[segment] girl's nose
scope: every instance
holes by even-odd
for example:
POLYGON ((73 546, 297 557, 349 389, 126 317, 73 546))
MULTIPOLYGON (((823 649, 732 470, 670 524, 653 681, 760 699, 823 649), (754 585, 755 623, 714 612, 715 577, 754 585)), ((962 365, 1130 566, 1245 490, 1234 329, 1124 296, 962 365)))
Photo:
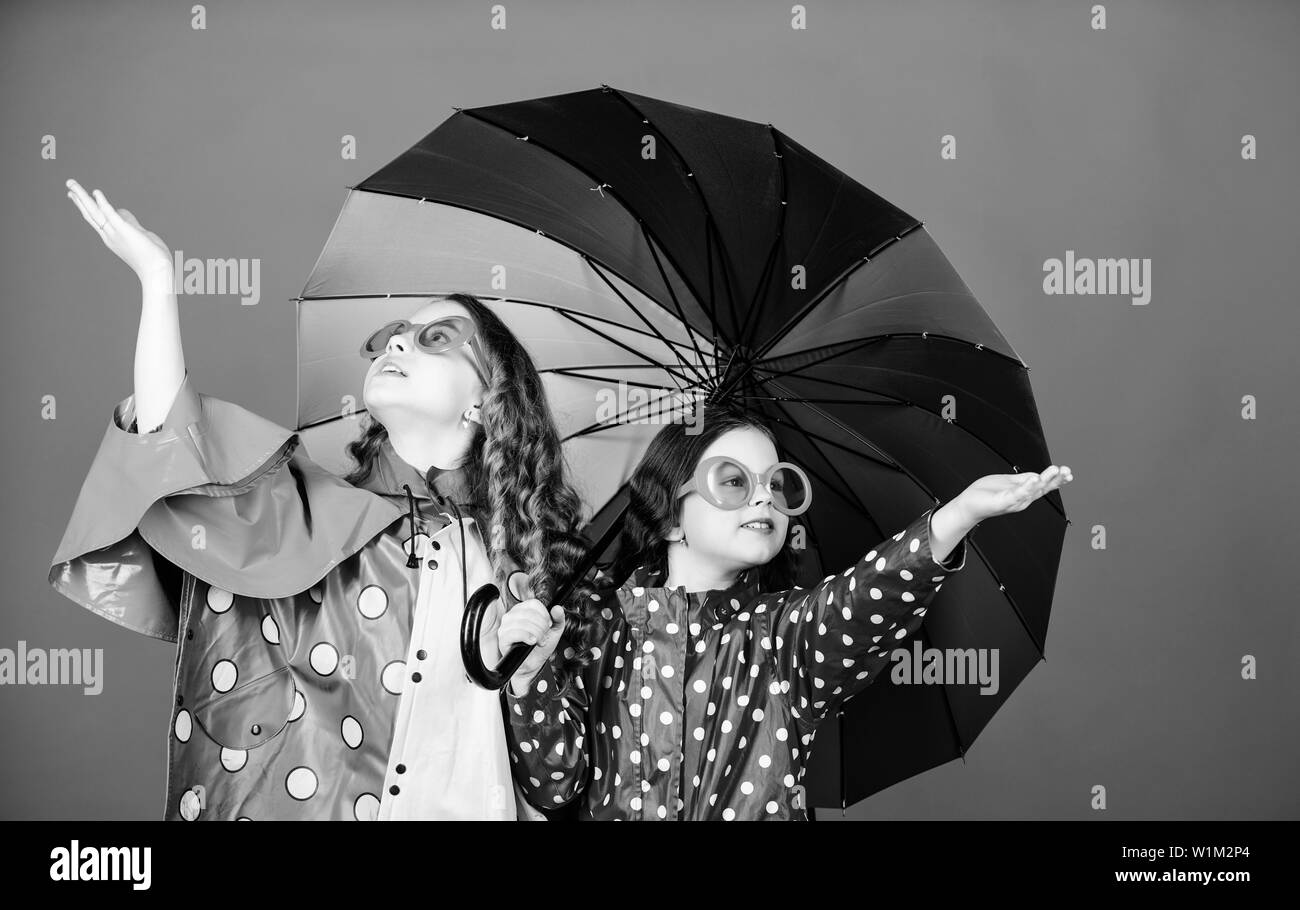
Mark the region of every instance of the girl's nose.
POLYGON ((751 505, 757 505, 765 503, 771 504, 772 499, 772 495, 768 486, 759 480, 755 485, 754 492, 751 498, 751 505))
POLYGON ((395 350, 404 352, 409 349, 407 340, 404 334, 399 334, 395 333, 390 338, 386 346, 386 350, 391 351, 395 350))

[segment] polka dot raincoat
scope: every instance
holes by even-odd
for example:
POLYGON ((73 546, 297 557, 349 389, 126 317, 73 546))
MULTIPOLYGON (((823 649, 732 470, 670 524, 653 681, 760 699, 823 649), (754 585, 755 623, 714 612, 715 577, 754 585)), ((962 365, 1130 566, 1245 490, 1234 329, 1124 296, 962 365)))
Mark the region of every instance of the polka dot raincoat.
POLYGON ((479 689, 466 679, 457 646, 465 593, 492 578, 473 503, 466 502, 463 472, 433 470, 424 477, 384 443, 376 469, 364 484, 355 487, 310 461, 294 433, 235 405, 194 391, 188 373, 163 425, 151 432, 136 432, 133 396, 117 405, 49 572, 54 589, 112 622, 178 645, 167 744, 166 819, 515 819, 517 790, 511 781, 500 694, 479 689))
POLYGON ((759 593, 754 569, 742 574, 732 588, 695 594, 663 586, 664 568, 641 567, 615 592, 606 585, 595 594, 605 630, 592 662, 568 695, 557 693, 554 666, 544 666, 522 697, 507 689, 511 758, 516 779, 533 806, 554 809, 578 800, 581 820, 712 820, 807 819, 803 774, 820 722, 887 671, 888 651, 916 633, 946 576, 965 567, 966 540, 941 564, 930 550, 930 510, 865 554, 855 565, 809 589, 759 593))

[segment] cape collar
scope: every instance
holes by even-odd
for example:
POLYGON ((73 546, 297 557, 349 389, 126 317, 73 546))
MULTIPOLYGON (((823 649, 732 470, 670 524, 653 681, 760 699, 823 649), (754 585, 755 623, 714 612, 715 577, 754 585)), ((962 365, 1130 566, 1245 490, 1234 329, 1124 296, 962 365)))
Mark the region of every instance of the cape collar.
MULTIPOLYGON (((739 612, 762 593, 759 589, 759 567, 752 567, 739 574, 735 582, 725 589, 713 589, 686 595, 698 599, 702 610, 712 609, 719 619, 725 619, 739 612)), ((664 589, 667 575, 667 567, 665 563, 638 566, 624 583, 623 588, 629 591, 633 588, 653 588, 664 589)))

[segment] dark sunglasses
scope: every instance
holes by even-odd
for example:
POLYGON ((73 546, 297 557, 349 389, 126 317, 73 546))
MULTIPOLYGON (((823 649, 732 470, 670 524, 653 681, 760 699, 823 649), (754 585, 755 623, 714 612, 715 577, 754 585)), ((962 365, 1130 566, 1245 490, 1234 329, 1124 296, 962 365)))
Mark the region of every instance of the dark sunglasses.
POLYGON ((394 335, 403 334, 413 328, 418 329, 413 336, 417 349, 430 354, 439 354, 460 346, 468 346, 475 371, 485 388, 488 384, 485 367, 486 361, 475 323, 466 317, 451 315, 430 322, 417 324, 404 320, 389 322, 371 334, 361 346, 360 353, 363 358, 373 360, 386 352, 389 341, 394 335))

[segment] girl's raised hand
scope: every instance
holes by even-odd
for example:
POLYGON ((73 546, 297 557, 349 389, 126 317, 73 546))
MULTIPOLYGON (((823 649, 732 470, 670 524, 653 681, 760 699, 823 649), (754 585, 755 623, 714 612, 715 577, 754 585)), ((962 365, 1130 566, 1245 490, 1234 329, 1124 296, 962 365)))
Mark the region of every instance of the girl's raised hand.
POLYGON ((1022 511, 1039 498, 1071 481, 1072 473, 1068 466, 1051 465, 1041 473, 1029 472, 1017 474, 992 474, 979 478, 961 493, 957 499, 971 526, 988 518, 1022 511))
POLYGON ((171 251, 158 235, 141 226, 135 216, 126 209, 116 210, 98 188, 89 195, 74 178, 66 181, 69 197, 100 236, 106 246, 134 270, 142 282, 163 280, 169 288, 174 271, 171 251))

